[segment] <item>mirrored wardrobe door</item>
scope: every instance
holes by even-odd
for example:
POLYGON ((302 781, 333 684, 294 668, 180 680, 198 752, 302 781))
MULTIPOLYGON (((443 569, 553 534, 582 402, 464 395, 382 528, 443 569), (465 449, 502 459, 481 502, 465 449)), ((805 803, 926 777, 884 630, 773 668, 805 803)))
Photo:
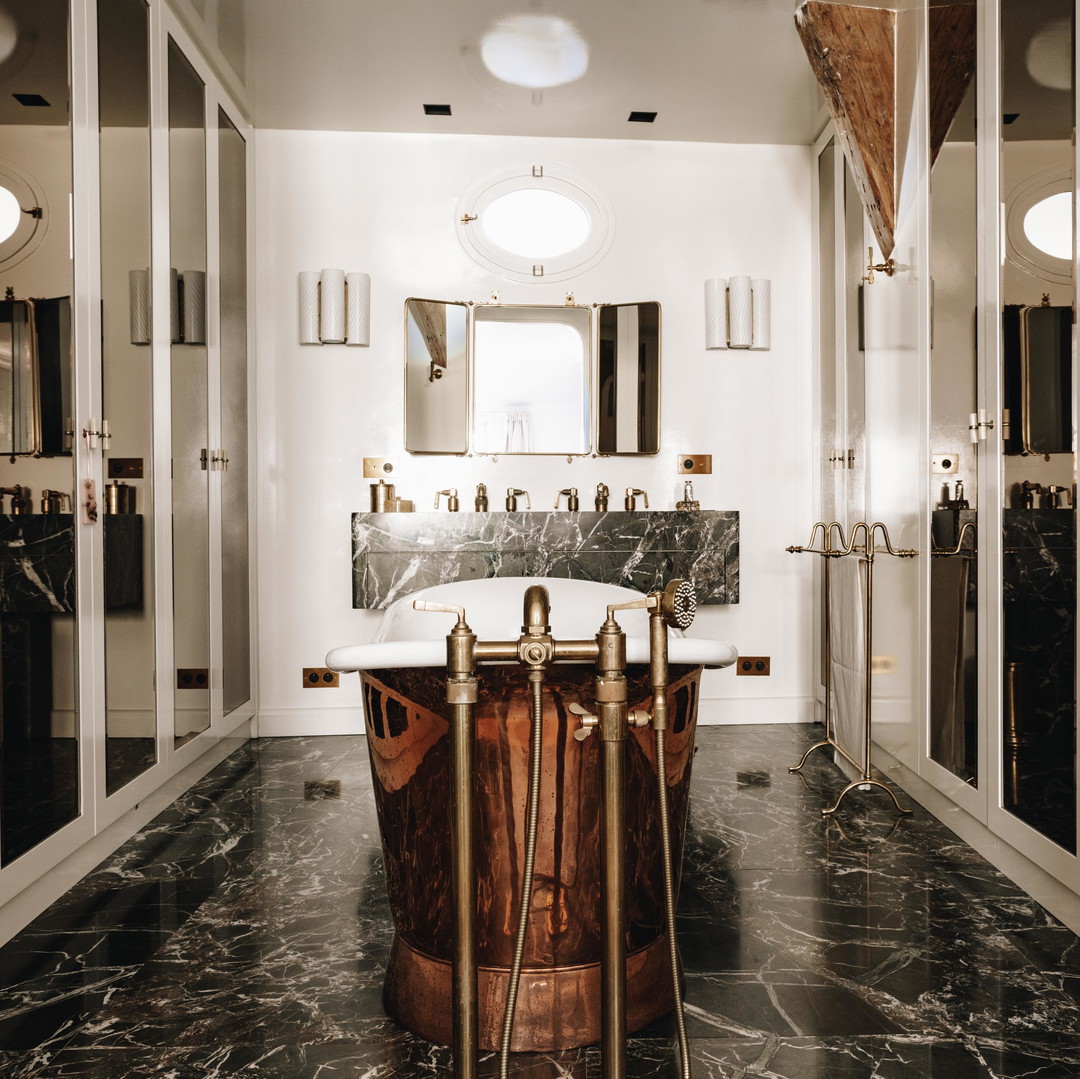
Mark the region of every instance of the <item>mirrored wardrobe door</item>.
POLYGON ((222 446, 218 453, 221 476, 221 558, 223 710, 227 715, 251 698, 248 455, 247 246, 247 143, 222 108, 218 109, 218 129, 220 293, 220 398, 222 446))
POLYGON ((1076 543, 1075 346, 1074 214, 1075 36, 1074 0, 1001 0, 1001 194, 1005 211, 1002 270, 1002 391, 1009 424, 1003 433, 1002 488, 1003 575, 1001 600, 1002 804, 1009 813, 1070 854, 1076 854, 1076 543))
POLYGON ((22 213, 8 236, 0 236, 0 288, 9 298, 0 303, 0 453, 0 710, 0 864, 8 865, 80 814, 75 522, 71 507, 75 484, 70 434, 73 414, 72 318, 73 269, 69 244, 68 207, 72 184, 69 0, 0 1, 0 12, 14 34, 14 45, 0 61, 0 184, 15 195, 22 213))
POLYGON ((929 721, 927 752, 930 759, 973 788, 980 787, 978 690, 979 668, 977 559, 978 553, 979 447, 971 442, 968 417, 977 409, 978 356, 976 346, 977 269, 979 254, 977 227, 978 179, 976 127, 976 9, 970 5, 956 4, 930 8, 931 125, 930 252, 933 283, 930 376, 930 604, 929 721))
POLYGON ((172 37, 168 40, 169 190, 172 313, 171 384, 173 629, 175 672, 175 742, 179 746, 210 726, 210 606, 208 380, 208 352, 206 344, 206 169, 205 86, 172 37))
POLYGON ((110 421, 111 438, 105 452, 105 487, 103 500, 106 676, 106 789, 110 796, 156 762, 154 561, 153 556, 153 400, 151 350, 150 224, 149 12, 146 0, 97 0, 101 194, 102 374, 103 413, 110 421))

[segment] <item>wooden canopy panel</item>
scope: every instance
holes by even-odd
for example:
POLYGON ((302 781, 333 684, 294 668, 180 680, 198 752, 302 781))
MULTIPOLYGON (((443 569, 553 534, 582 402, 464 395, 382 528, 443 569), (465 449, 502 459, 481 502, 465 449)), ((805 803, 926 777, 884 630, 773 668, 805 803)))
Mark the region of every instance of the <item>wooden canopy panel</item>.
POLYGON ((897 160, 895 106, 895 59, 896 15, 894 11, 819 0, 806 0, 795 14, 796 27, 828 107, 883 256, 887 259, 893 250, 897 200, 897 160))
POLYGON ((930 146, 932 166, 962 103, 976 68, 976 28, 977 10, 974 2, 962 3, 945 3, 929 7, 929 72, 930 146))

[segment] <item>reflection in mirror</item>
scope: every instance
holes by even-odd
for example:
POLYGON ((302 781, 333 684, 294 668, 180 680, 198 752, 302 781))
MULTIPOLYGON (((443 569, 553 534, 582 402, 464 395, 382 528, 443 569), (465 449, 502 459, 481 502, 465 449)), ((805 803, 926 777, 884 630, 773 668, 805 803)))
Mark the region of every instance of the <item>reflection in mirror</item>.
POLYGON ((407 452, 463 454, 468 451, 468 309, 465 304, 410 298, 405 305, 406 364, 405 409, 405 443, 407 452))
POLYGON ((4 444, 0 461, 0 659, 0 864, 7 865, 79 816, 78 668, 77 664, 74 520, 69 503, 75 482, 71 456, 10 456, 36 452, 63 453, 64 423, 46 439, 43 420, 71 402, 69 317, 72 274, 66 214, 72 182, 67 0, 0 1, 0 16, 10 33, 10 48, 0 62, 0 130, 4 157, 14 169, 33 176, 41 191, 45 230, 4 266, 4 285, 17 297, 62 297, 30 306, 6 303, 0 315, 4 402, 0 407, 4 444), (14 94, 37 93, 45 104, 25 108, 14 94), (48 388, 37 376, 48 372, 48 388))
POLYGON ((69 296, 48 299, 13 299, 0 302, 0 452, 12 455, 54 456, 70 455, 72 369, 71 305, 69 296))
POLYGON ((934 293, 930 388, 931 452, 948 461, 929 477, 932 509, 930 583, 930 758, 968 784, 978 787, 978 583, 977 579, 979 467, 977 449, 970 441, 967 416, 976 410, 977 376, 976 325, 978 240, 977 227, 977 148, 975 114, 976 86, 967 57, 974 57, 974 8, 952 5, 933 9, 930 41, 931 85, 931 152, 936 158, 931 176, 931 259, 934 293))
POLYGON ((599 311, 598 330, 598 452, 602 454, 651 454, 659 451, 660 333, 660 307, 657 302, 602 306, 599 311))
MULTIPOLYGON (((1043 271, 1033 260, 1020 260, 1013 244, 1006 244, 1001 277, 1003 330, 1002 391, 1010 406, 1010 431, 1003 466, 1002 722, 1003 802, 1012 814, 1070 853, 1076 853, 1076 531, 1075 502, 1076 462, 1071 372, 1075 284, 1069 263, 1064 274, 1043 271)), ((1002 194, 1008 219, 1024 194, 1046 174, 1071 176, 1074 162, 1074 0, 1001 0, 1003 142, 1001 160, 1002 194)))
POLYGON ((220 223, 220 374, 222 441, 228 466, 221 474, 222 526, 223 710, 226 715, 250 699, 249 550, 248 524, 247 297, 247 180, 245 140, 219 107, 218 122, 220 223))
POLYGON ((590 451, 590 420, 591 416, 590 311, 585 307, 479 306, 474 311, 474 411, 473 450, 478 453, 584 454, 590 451))
POLYGON ((156 759, 154 562, 153 557, 153 403, 150 340, 150 171, 148 9, 145 0, 98 0, 99 142, 101 186, 102 377, 103 413, 109 418, 111 437, 106 453, 105 542, 106 790, 111 795, 154 764, 156 759))
MULTIPOLYGON (((174 291, 174 323, 180 327, 171 351, 171 396, 173 563, 173 627, 175 668, 175 738, 179 745, 210 726, 209 576, 208 393, 208 358, 202 326, 185 326, 188 309, 174 291)), ((172 38, 168 49, 170 221, 171 261, 182 279, 198 280, 206 269, 205 86, 172 38)))

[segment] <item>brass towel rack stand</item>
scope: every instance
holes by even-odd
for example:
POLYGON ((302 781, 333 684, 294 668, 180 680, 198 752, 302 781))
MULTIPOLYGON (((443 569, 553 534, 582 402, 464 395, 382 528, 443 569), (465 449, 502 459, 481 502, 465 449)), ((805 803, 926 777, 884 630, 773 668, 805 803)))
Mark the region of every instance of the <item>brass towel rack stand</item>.
POLYGON ((882 522, 859 522, 852 526, 848 537, 838 521, 820 522, 814 524, 807 544, 785 548, 788 552, 817 554, 823 558, 824 648, 825 738, 809 747, 798 764, 789 768, 789 772, 799 773, 814 750, 831 747, 859 771, 859 778, 846 785, 831 805, 821 810, 823 816, 831 816, 852 790, 877 787, 887 792, 899 814, 910 814, 912 810, 901 807, 892 789, 872 775, 871 754, 872 733, 873 569, 876 554, 885 554, 909 559, 918 555, 916 550, 893 547, 887 528, 882 522), (832 711, 832 652, 830 568, 832 559, 853 555, 859 556, 859 565, 864 567, 865 583, 863 602, 863 641, 865 658, 864 725, 861 760, 856 760, 835 738, 832 711))

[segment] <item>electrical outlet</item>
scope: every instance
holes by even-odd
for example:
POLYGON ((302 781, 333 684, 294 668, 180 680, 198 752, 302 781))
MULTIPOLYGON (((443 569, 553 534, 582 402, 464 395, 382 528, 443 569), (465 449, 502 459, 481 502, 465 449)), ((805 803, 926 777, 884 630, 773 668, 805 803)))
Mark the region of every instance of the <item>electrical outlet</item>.
POLYGON ((958 468, 959 462, 957 454, 948 453, 950 454, 936 454, 932 455, 932 466, 931 470, 932 474, 950 474, 958 472, 958 468))
POLYGON ((385 478, 393 473, 394 467, 392 460, 384 458, 368 457, 363 457, 363 474, 364 478, 374 479, 385 478))
POLYGON ((712 454, 681 454, 678 459, 678 474, 712 474, 712 454))
POLYGON ((303 668, 303 688, 335 688, 339 686, 339 674, 324 667, 317 667, 313 668, 303 668))
POLYGON ((770 676, 770 657, 740 656, 736 663, 736 673, 740 676, 770 676))
POLYGON ((209 677, 207 668, 189 669, 177 669, 177 689, 191 689, 204 690, 209 688, 209 677))

